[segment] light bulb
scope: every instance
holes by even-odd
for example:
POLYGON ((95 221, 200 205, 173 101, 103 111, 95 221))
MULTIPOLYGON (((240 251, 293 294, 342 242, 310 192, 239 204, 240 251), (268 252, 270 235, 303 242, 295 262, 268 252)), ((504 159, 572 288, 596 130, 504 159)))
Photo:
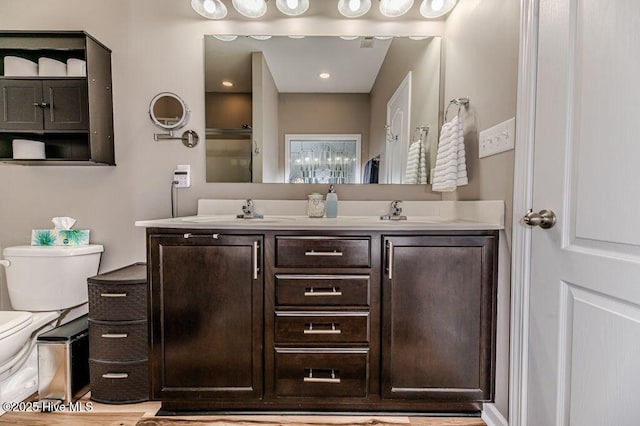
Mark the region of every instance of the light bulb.
POLYGON ((414 0, 381 0, 379 8, 382 14, 387 17, 398 17, 403 15, 413 6, 414 0))
POLYGON ((232 0, 232 4, 237 11, 244 16, 251 18, 258 18, 264 15, 267 10, 267 6, 265 0, 232 0))
POLYGON ((354 18, 359 17, 363 15, 369 11, 371 7, 371 0, 339 0, 338 5, 338 11, 344 16, 350 18, 354 18))
POLYGON ((420 14, 426 18, 434 19, 432 18, 438 18, 445 15, 451 11, 457 4, 458 0, 423 0, 423 1, 420 7, 420 14))
POLYGON ((215 12, 216 8, 216 4, 212 1, 214 0, 205 0, 203 3, 203 7, 206 12, 211 13, 211 14, 215 12))
POLYGON ((221 19, 227 16, 227 10, 225 5, 219 0, 191 0, 191 5, 194 10, 200 15, 209 19, 221 19))
POLYGON ((302 14, 308 10, 309 6, 309 0, 276 0, 276 6, 278 10, 286 15, 293 16, 297 16, 302 14))

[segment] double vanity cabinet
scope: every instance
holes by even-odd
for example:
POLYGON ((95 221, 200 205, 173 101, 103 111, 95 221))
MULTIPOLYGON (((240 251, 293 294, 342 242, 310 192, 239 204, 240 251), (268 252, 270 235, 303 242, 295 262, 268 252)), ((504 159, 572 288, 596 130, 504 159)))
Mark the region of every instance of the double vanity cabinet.
POLYGON ((492 401, 494 392, 498 231, 494 229, 446 230, 411 230, 389 227, 365 229, 295 229, 242 226, 218 228, 213 223, 210 228, 147 227, 151 333, 150 374, 152 399, 161 400, 164 412, 196 410, 311 411, 474 413, 481 411, 483 401, 492 401))

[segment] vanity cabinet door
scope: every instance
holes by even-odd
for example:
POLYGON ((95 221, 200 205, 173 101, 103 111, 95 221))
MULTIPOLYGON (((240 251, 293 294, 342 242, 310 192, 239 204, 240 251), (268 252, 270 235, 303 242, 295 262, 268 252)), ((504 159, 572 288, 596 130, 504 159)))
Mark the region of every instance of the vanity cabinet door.
POLYGON ((453 236, 388 236, 383 239, 384 260, 383 264, 382 349, 382 398, 398 398, 465 402, 493 400, 493 382, 495 329, 497 233, 493 235, 453 236))
POLYGON ((182 234, 170 236, 153 234, 149 238, 149 257, 152 327, 152 396, 163 401, 233 399, 259 399, 262 394, 262 321, 263 290, 262 257, 263 237, 258 235, 207 234, 209 235, 182 234))

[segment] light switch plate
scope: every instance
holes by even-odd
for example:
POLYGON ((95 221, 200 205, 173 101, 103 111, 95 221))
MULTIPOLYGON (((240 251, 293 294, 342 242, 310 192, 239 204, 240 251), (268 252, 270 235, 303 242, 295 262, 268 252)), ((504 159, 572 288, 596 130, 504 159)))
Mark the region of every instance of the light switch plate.
POLYGON ((503 152, 514 149, 515 145, 515 117, 480 132, 479 137, 479 158, 482 158, 503 152))

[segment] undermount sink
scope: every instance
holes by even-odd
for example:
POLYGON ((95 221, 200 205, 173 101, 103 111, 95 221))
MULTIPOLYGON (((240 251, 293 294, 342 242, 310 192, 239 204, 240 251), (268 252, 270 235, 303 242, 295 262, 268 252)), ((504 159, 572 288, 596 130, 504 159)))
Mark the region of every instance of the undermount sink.
POLYGON ((277 216, 268 216, 264 218, 257 219, 251 219, 237 218, 236 216, 228 215, 213 215, 209 216, 194 216, 181 218, 181 221, 192 223, 225 223, 248 224, 269 224, 295 220, 295 217, 277 216))

